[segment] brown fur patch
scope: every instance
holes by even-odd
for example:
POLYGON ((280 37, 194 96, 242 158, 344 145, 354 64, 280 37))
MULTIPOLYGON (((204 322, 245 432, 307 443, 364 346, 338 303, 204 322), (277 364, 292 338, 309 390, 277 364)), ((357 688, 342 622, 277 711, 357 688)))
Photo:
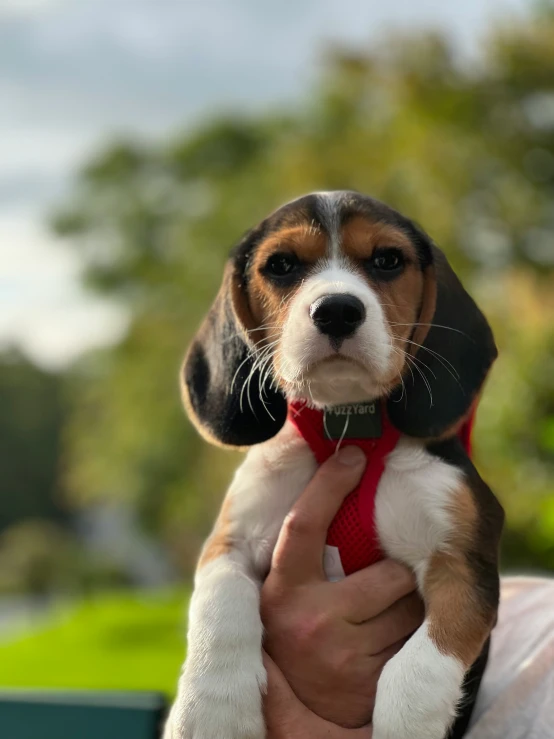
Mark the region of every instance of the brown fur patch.
POLYGON ((416 258, 416 251, 409 237, 401 230, 383 222, 373 222, 363 216, 356 216, 348 220, 346 224, 342 227, 341 234, 342 253, 356 260, 369 258, 376 247, 396 247, 402 249, 407 259, 413 262, 416 258))
POLYGON ((257 247, 252 267, 249 285, 249 300, 253 316, 260 327, 269 323, 271 327, 258 339, 275 337, 286 319, 289 299, 298 289, 297 285, 284 289, 272 284, 260 274, 260 269, 267 261, 271 255, 280 252, 292 252, 304 263, 311 264, 327 255, 327 238, 322 231, 305 224, 283 229, 272 234, 257 247))
POLYGON ((472 539, 478 522, 478 511, 471 491, 466 485, 462 485, 458 493, 451 503, 450 509, 456 524, 456 530, 453 535, 453 545, 466 548, 472 539))
POLYGON ((227 496, 224 501, 214 528, 210 536, 207 540, 203 548, 196 568, 199 569, 221 556, 228 554, 232 547, 230 537, 231 520, 230 515, 230 501, 227 496))
MULTIPOLYGON (((413 325, 418 319, 418 313, 423 287, 423 279, 420 271, 414 266, 409 263, 401 276, 390 282, 379 282, 371 285, 379 296, 395 345, 404 346, 412 331, 413 325)), ((408 346, 405 351, 410 351, 408 346)))
POLYGON ((409 349, 410 352, 415 355, 424 343, 428 333, 435 314, 437 291, 436 273, 433 266, 427 266, 423 273, 423 284, 419 316, 418 316, 413 337, 409 349))
POLYGON ((454 537, 448 552, 437 552, 431 559, 424 583, 423 590, 429 624, 429 635, 441 653, 456 657, 468 668, 478 656, 493 625, 495 614, 480 600, 474 574, 470 566, 467 554, 475 538, 478 519, 477 509, 470 490, 464 486, 460 490, 454 502, 455 509, 453 518, 456 523, 454 537))

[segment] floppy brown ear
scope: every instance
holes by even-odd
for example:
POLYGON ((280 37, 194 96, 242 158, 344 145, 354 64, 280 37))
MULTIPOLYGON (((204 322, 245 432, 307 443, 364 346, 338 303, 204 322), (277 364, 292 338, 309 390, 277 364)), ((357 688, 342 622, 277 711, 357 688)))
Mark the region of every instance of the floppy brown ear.
POLYGON ((398 386, 388 400, 388 412, 393 425, 409 436, 437 438, 450 431, 454 432, 459 424, 469 415, 497 353, 492 331, 485 317, 466 291, 448 263, 443 253, 435 246, 429 244, 433 262, 425 268, 424 296, 419 320, 411 339, 422 347, 412 346, 414 357, 404 376, 405 390, 398 386))
MULTIPOLYGON (((201 434, 212 443, 233 447, 245 447, 260 443, 274 436, 284 424, 288 407, 284 396, 271 385, 271 376, 262 385, 259 370, 252 371, 254 365, 253 344, 248 335, 254 323, 249 309, 241 263, 245 252, 244 248, 230 259, 226 266, 221 287, 212 307, 202 324, 186 356, 182 371, 182 386, 184 402, 191 419, 201 434)), ((240 246, 248 246, 245 240, 240 246)))

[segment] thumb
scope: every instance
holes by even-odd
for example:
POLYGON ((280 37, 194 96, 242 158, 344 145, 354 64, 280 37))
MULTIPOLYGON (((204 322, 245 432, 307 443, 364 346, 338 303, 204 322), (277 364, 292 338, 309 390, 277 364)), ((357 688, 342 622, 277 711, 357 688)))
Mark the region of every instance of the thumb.
POLYGON ((285 519, 273 554, 272 569, 291 583, 306 582, 324 577, 322 568, 323 554, 328 529, 342 502, 348 493, 352 491, 360 481, 366 460, 362 450, 354 446, 347 446, 324 463, 317 471, 285 519))

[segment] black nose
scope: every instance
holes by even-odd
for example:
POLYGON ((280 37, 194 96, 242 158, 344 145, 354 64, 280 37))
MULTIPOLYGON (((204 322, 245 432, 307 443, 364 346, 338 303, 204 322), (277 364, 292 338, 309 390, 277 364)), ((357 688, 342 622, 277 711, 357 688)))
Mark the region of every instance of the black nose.
POLYGON ((335 339, 342 339, 354 333, 365 317, 365 309, 363 303, 357 297, 347 294, 336 294, 322 297, 315 301, 310 307, 310 316, 321 333, 335 339))

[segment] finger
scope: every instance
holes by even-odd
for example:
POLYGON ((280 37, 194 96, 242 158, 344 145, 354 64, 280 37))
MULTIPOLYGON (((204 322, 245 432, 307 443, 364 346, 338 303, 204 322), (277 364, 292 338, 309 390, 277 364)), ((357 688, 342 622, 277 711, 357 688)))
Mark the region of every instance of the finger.
POLYGON ((375 665, 380 664, 377 673, 373 673, 378 676, 388 661, 399 652, 409 639, 404 638, 392 644, 377 654, 370 656, 372 667, 375 671, 375 665))
POLYGON ((264 650, 263 655, 263 659, 267 674, 267 690, 264 700, 264 708, 268 725, 276 723, 277 717, 286 717, 287 721, 293 721, 305 708, 295 695, 281 671, 270 656, 264 650))
POLYGON ((292 583, 304 582, 317 578, 323 578, 323 553, 328 529, 346 495, 353 490, 360 480, 366 459, 362 450, 350 445, 334 455, 320 467, 284 521, 273 556, 272 569, 292 583))
POLYGON ((412 572, 404 566, 390 559, 386 559, 350 575, 345 579, 333 585, 337 590, 337 598, 341 605, 344 618, 353 623, 360 623, 369 619, 373 618, 387 609, 401 598, 416 590, 416 581, 412 572))
POLYGON ((424 604, 417 593, 413 593, 402 598, 376 617, 360 625, 363 643, 367 644, 371 655, 375 655, 387 649, 398 642, 409 637, 422 623, 424 618, 424 604))
POLYGON ((268 739, 292 739, 309 736, 324 736, 328 739, 372 739, 372 727, 363 727, 359 729, 344 729, 319 717, 314 714, 300 702, 288 684, 283 674, 269 656, 264 652, 263 657, 268 679, 267 692, 264 698, 264 710, 268 739))
POLYGON ((371 679, 377 682, 383 669, 390 659, 398 653, 406 643, 408 639, 403 639, 391 645, 377 654, 373 655, 367 655, 368 663, 368 675, 371 674, 371 679))
POLYGON ((328 734, 329 739, 372 739, 373 731, 371 726, 367 726, 357 729, 343 729, 332 724, 328 725, 334 728, 332 729, 333 733, 328 734))

